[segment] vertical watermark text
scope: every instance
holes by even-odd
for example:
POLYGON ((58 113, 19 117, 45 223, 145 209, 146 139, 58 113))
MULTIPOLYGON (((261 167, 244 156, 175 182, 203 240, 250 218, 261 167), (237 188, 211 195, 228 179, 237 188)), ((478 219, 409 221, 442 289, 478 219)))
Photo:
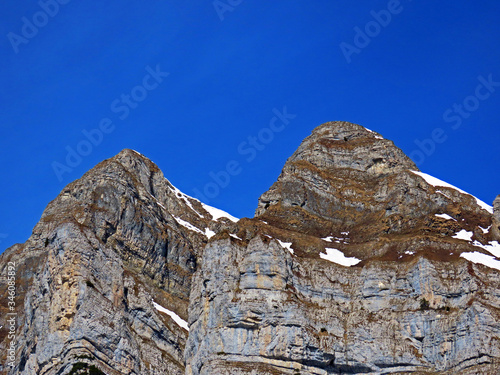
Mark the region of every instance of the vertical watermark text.
POLYGON ((16 329, 17 331, 16 293, 16 266, 15 262, 8 262, 7 269, 7 302, 8 304, 7 309, 8 311, 6 315, 6 327, 8 331, 7 338, 7 358, 6 367, 14 368, 16 360, 17 336, 16 329))

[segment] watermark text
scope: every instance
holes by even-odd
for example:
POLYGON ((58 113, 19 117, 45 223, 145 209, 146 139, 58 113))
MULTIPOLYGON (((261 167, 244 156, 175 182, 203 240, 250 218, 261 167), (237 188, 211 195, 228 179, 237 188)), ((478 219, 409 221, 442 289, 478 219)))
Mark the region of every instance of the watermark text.
MULTIPOLYGON (((111 117, 104 117, 98 122, 98 126, 89 130, 82 130, 83 139, 73 147, 69 145, 65 147, 66 155, 64 162, 57 161, 53 161, 51 165, 54 172, 59 181, 62 182, 64 174, 70 173, 81 164, 83 158, 90 155, 96 146, 97 147, 103 142, 105 135, 110 134, 116 129, 116 125, 111 117)), ((158 64, 154 69, 148 65, 145 69, 147 73, 143 78, 140 84, 134 87, 128 93, 122 93, 120 97, 112 101, 110 105, 110 111, 117 116, 119 120, 124 121, 134 109, 138 108, 139 104, 147 99, 149 92, 154 90, 171 74, 162 71, 158 64)))
MULTIPOLYGON (((461 101, 453 103, 449 108, 444 111, 442 118, 445 123, 450 124, 449 127, 454 131, 459 129, 465 120, 471 117, 472 113, 478 110, 482 102, 490 98, 500 86, 500 81, 495 81, 490 73, 486 78, 481 75, 477 77, 478 83, 473 92, 461 101)), ((414 142, 417 147, 408 156, 420 167, 427 158, 431 156, 437 149, 437 145, 445 142, 448 138, 447 132, 446 128, 441 127, 437 127, 431 131, 431 136, 423 139, 415 139, 414 142)))
POLYGON ((60 9, 60 5, 67 5, 71 0, 40 0, 38 3, 40 9, 29 18, 25 16, 21 18, 22 25, 19 33, 10 32, 6 35, 15 53, 18 54, 20 50, 20 46, 28 44, 30 40, 31 40, 38 35, 39 31, 49 23, 50 19, 56 17, 59 13, 60 9))
POLYGON ((379 10, 380 11, 371 10, 370 13, 372 20, 368 21, 362 28, 358 26, 354 27, 354 32, 353 43, 341 42, 339 46, 348 64, 352 62, 352 55, 359 55, 371 42, 375 38, 390 24, 394 17, 402 12, 404 8, 400 0, 389 0, 385 9, 379 10))
MULTIPOLYGON (((255 160, 259 152, 263 151, 275 138, 276 134, 284 130, 297 115, 289 113, 285 105, 282 110, 275 108, 272 110, 273 116, 269 122, 268 126, 264 127, 258 131, 256 135, 249 136, 237 146, 237 151, 239 155, 244 157, 245 162, 249 163, 255 160)), ((211 171, 209 174, 211 181, 207 182, 201 190, 197 188, 193 189, 194 197, 203 202, 208 203, 220 194, 221 190, 227 187, 230 183, 232 178, 242 173, 244 168, 241 162, 237 160, 231 160, 226 163, 226 167, 216 172, 211 171)))
POLYGON ((6 318, 6 327, 8 331, 7 338, 7 360, 6 367, 15 368, 17 341, 16 333, 17 325, 16 298, 16 264, 13 262, 8 262, 7 269, 7 286, 8 284, 7 293, 8 293, 7 300, 8 302, 6 318))
POLYGON ((238 5, 239 5, 244 1, 242 0, 214 0, 212 4, 213 4, 215 10, 221 22, 222 21, 226 18, 225 14, 228 13, 232 13, 238 5))

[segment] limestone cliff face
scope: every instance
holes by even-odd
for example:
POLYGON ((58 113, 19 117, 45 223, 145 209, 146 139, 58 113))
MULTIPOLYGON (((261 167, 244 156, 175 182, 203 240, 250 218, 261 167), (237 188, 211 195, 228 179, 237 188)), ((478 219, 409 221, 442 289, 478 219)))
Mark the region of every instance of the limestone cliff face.
POLYGON ((319 260, 297 258, 279 245, 275 239, 255 238, 245 243, 229 238, 211 242, 205 249, 203 265, 195 277, 190 308, 191 329, 186 352, 187 374, 383 374, 394 373, 497 374, 499 368, 500 344, 498 340, 500 334, 498 289, 500 282, 498 271, 475 266, 466 262, 434 262, 422 257, 400 264, 393 262, 373 262, 362 267, 347 268, 319 260))
POLYGON ((498 195, 494 201, 493 207, 494 211, 493 219, 492 232, 493 238, 498 241, 500 241, 500 195, 498 195))
MULTIPOLYGON (((287 161, 277 181, 259 200, 255 218, 237 221, 177 191, 152 162, 129 149, 98 165, 81 179, 67 186, 45 211, 28 242, 8 249, 0 258, 0 274, 5 278, 9 261, 17 264, 18 346, 16 368, 2 367, 5 374, 73 374, 77 373, 213 375, 266 374, 493 374, 500 373, 500 273, 497 199, 493 209, 469 195, 423 173, 392 142, 358 125, 335 121, 316 128, 287 161)), ((0 285, 2 316, 6 313, 7 289, 5 282, 0 285)), ((9 341, 4 328, 0 330, 0 344, 3 354, 9 341)))
MULTIPOLYGON (((153 163, 131 150, 125 150, 117 156, 100 164, 79 180, 67 186, 55 200, 48 205, 31 237, 25 244, 13 247, 2 254, 0 265, 1 274, 6 275, 7 262, 15 262, 18 280, 17 299, 18 324, 17 333, 20 342, 17 353, 17 366, 11 370, 4 367, 4 372, 12 374, 66 374, 79 367, 95 366, 106 374, 184 374, 183 354, 188 332, 155 306, 163 306, 186 320, 192 275, 197 267, 197 252, 205 246, 209 234, 233 223, 226 219, 212 220, 212 216, 199 202, 184 195, 173 187, 153 163)), ((2 307, 7 306, 5 283, 1 284, 2 307)), ((8 341, 2 331, 2 354, 8 341)))

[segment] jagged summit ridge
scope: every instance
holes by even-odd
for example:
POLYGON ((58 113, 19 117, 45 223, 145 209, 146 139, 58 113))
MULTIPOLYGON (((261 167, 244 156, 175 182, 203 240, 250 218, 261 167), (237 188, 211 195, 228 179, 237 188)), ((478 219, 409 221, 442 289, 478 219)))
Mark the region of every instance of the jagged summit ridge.
POLYGON ((362 126, 346 122, 328 122, 314 129, 311 135, 304 139, 300 146, 289 159, 287 163, 296 163, 300 161, 308 162, 320 169, 331 170, 347 168, 371 174, 397 173, 408 169, 419 170, 416 166, 392 141, 385 139, 379 134, 362 126))

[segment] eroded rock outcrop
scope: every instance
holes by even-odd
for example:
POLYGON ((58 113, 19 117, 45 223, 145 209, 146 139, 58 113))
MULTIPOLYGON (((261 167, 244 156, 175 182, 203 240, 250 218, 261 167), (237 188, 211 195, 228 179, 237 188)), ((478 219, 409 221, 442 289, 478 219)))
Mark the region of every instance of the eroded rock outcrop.
POLYGON ((295 153, 288 159, 279 178, 259 200, 256 216, 280 227, 299 232, 325 237, 332 234, 340 236, 342 232, 350 231, 353 241, 362 242, 384 238, 384 235, 434 233, 439 237, 444 229, 439 226, 428 225, 433 214, 447 214, 453 218, 466 221, 470 224, 485 225, 491 221, 491 215, 479 206, 473 197, 446 186, 434 186, 426 180, 412 161, 390 141, 358 125, 342 122, 331 122, 316 128, 310 136, 306 138, 295 153))
POLYGON ((453 263, 432 261, 422 257, 401 264, 394 262, 372 262, 363 267, 347 268, 324 261, 294 257, 275 240, 265 237, 243 242, 230 238, 213 241, 205 249, 203 265, 195 276, 190 308, 191 331, 186 351, 187 374, 361 374, 414 373, 479 374, 494 374, 499 366, 500 346, 498 340, 500 333, 499 316, 500 300, 496 291, 500 285, 500 278, 497 271, 475 266, 462 260, 453 263))
POLYGON ((494 201, 493 206, 494 213, 493 217, 492 230, 493 238, 498 241, 500 241, 500 195, 498 195, 494 201))

